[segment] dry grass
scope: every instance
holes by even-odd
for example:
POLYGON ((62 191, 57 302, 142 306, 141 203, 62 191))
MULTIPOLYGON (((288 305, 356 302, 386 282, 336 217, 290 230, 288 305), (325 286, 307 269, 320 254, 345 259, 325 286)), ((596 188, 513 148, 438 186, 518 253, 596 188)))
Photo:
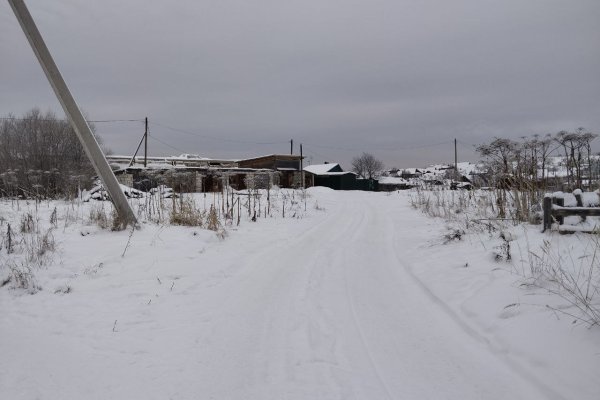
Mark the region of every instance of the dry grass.
POLYGON ((563 249, 559 246, 567 240, 557 235, 554 241, 546 240, 538 248, 532 248, 527 238, 526 255, 520 269, 515 264, 512 253, 518 244, 511 233, 524 220, 535 220, 536 210, 523 211, 529 199, 524 204, 524 197, 513 193, 508 196, 500 195, 495 191, 460 192, 440 190, 425 190, 419 189, 409 194, 410 204, 430 217, 442 218, 453 227, 444 238, 443 243, 449 243, 469 234, 494 236, 498 243, 491 250, 494 260, 504 262, 512 266, 511 272, 518 275, 523 287, 532 287, 543 290, 563 299, 569 307, 564 310, 546 306, 556 311, 567 315, 590 326, 600 325, 600 234, 580 234, 579 240, 587 241, 587 246, 563 249), (504 214, 506 218, 498 217, 504 214))
POLYGON ((596 235, 582 235, 582 240, 587 240, 587 244, 584 249, 582 254, 574 254, 571 249, 561 249, 546 240, 539 251, 529 251, 529 270, 524 285, 541 288, 565 300, 570 305, 569 309, 557 309, 553 307, 547 306, 555 311, 568 315, 576 320, 583 322, 590 326, 600 325, 600 237, 596 235))
POLYGON ((204 225, 205 212, 198 209, 192 198, 188 198, 179 202, 173 200, 173 209, 170 218, 170 223, 174 225, 201 227, 204 225))

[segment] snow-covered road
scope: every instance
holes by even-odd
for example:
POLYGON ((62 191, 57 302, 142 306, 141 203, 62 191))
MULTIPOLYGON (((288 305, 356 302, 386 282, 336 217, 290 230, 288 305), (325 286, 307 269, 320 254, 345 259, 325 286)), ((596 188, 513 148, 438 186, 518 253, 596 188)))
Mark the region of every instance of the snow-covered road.
POLYGON ((207 305, 214 317, 210 332, 202 336, 207 345, 196 349, 199 358, 212 360, 209 367, 198 371, 198 381, 208 383, 201 389, 217 398, 294 399, 522 399, 548 398, 549 392, 545 393, 508 365, 482 338, 466 327, 426 292, 409 272, 410 266, 402 260, 402 248, 419 245, 419 238, 412 236, 414 221, 405 213, 389 213, 395 208, 379 204, 391 199, 366 195, 343 202, 322 221, 293 238, 279 238, 287 244, 257 251, 246 262, 245 273, 231 279, 207 305))
POLYGON ((71 265, 85 259, 96 270, 72 276, 73 293, 58 296, 47 289, 33 296, 2 297, 10 309, 0 317, 1 346, 0 387, 7 398, 88 399, 416 399, 533 399, 564 398, 506 354, 506 350, 459 317, 414 274, 415 257, 405 258, 405 253, 422 247, 430 232, 417 227, 425 218, 405 205, 400 208, 397 197, 358 192, 352 196, 328 194, 327 211, 299 220, 262 221, 204 249, 195 247, 196 236, 186 233, 164 237, 160 227, 148 227, 134 236, 126 257, 120 257, 127 234, 123 232, 118 246, 112 245, 115 233, 96 236, 97 255, 89 259, 90 247, 70 251, 71 265))

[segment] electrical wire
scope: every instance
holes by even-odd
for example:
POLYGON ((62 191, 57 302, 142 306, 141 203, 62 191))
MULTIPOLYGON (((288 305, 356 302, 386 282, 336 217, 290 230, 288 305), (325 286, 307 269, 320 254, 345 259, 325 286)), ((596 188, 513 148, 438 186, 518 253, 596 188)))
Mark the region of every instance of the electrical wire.
POLYGON ((393 150, 412 150, 425 148, 441 146, 442 145, 452 144, 454 140, 449 140, 451 141, 447 141, 436 143, 422 145, 408 146, 398 147, 393 150))
POLYGON ((307 145, 311 147, 327 149, 334 150, 338 150, 345 151, 354 152, 363 151, 361 150, 360 150, 349 148, 335 146, 319 145, 312 143, 308 142, 302 142, 303 145, 307 145))
POLYGON ((273 145, 289 143, 289 141, 265 142, 257 142, 244 140, 219 137, 189 131, 159 123, 153 121, 149 121, 149 124, 161 127, 172 131, 191 136, 200 137, 211 140, 226 142, 239 143, 259 145, 273 145))
POLYGON ((303 152, 305 153, 304 155, 305 159, 307 154, 308 155, 311 157, 314 155, 322 159, 323 162, 335 158, 335 157, 326 156, 322 154, 310 150, 307 152, 303 152))
POLYGON ((458 140, 457 138, 457 143, 462 144, 463 146, 472 147, 476 147, 480 145, 478 145, 472 144, 461 141, 463 140, 458 140))
POLYGON ((148 138, 149 137, 157 142, 162 144, 166 146, 183 154, 184 153, 186 153, 186 151, 175 147, 157 138, 152 135, 148 134, 148 138))
MULTIPOLYGON (((436 143, 421 145, 397 147, 384 150, 386 151, 392 151, 411 150, 438 146, 443 145, 451 144, 454 142, 452 140, 436 143)), ((318 145, 311 143, 302 142, 303 145, 307 145, 312 147, 328 149, 345 151, 354 152, 361 152, 366 150, 364 148, 360 149, 349 148, 333 146, 318 145)))
MULTIPOLYGON (((60 121, 65 121, 65 119, 61 119, 57 118, 56 119, 40 118, 29 118, 7 117, 0 117, 0 120, 4 120, 27 121, 41 121, 45 122, 60 121)), ((124 122, 144 122, 144 119, 114 119, 112 120, 85 120, 89 123, 103 123, 124 122)))
POLYGON ((116 120, 87 120, 87 122, 98 123, 103 123, 122 122, 143 122, 146 120, 142 119, 118 119, 116 120))
MULTIPOLYGON (((218 137, 190 131, 174 127, 153 121, 149 121, 149 125, 154 125, 175 132, 196 137, 201 137, 210 140, 223 142, 238 143, 258 145, 277 145, 290 143, 287 141, 259 142, 246 140, 218 137)), ((317 144, 309 142, 302 142, 303 145, 316 148, 352 152, 358 152, 365 151, 365 148, 360 149, 337 146, 332 146, 317 144)), ((435 143, 422 145, 396 147, 392 149, 386 149, 386 151, 392 151, 413 150, 439 146, 453 143, 453 140, 435 143)), ((144 122, 144 119, 106 119, 104 120, 87 120, 88 123, 111 123, 134 122, 144 122)), ((63 121, 62 119, 32 118, 4 117, 0 117, 0 120, 31 121, 43 121, 47 122, 58 121, 63 121)), ((175 150, 185 152, 178 148, 174 147, 152 135, 148 135, 156 141, 175 150)), ((476 145, 457 140, 461 145, 469 147, 478 147, 476 145)), ((318 156, 324 157, 313 151, 312 153, 318 156)))

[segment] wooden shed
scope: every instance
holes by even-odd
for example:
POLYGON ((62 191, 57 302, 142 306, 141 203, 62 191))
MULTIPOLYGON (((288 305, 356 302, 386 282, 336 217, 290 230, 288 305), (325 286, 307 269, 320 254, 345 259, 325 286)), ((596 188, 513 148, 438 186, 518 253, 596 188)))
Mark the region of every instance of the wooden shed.
POLYGON ((284 188, 301 187, 302 185, 301 170, 301 162, 303 157, 298 155, 282 155, 274 154, 254 158, 239 160, 237 165, 241 168, 262 169, 267 169, 275 171, 279 173, 279 186, 284 188))

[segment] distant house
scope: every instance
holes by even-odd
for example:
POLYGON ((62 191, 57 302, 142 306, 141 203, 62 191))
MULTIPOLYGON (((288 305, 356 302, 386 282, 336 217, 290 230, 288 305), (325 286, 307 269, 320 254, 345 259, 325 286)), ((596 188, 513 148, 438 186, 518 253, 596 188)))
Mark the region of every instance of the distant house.
POLYGON ((473 189, 473 185, 471 182, 459 181, 455 181, 450 183, 450 189, 455 190, 460 189, 469 190, 473 189))
POLYGON ((399 190, 403 190, 410 189, 416 185, 412 184, 407 180, 403 178, 395 176, 388 176, 386 177, 381 177, 378 183, 379 187, 379 191, 387 191, 387 192, 399 190))
POLYGON ((378 190, 378 180, 357 179, 357 175, 353 172, 344 171, 339 164, 335 163, 327 164, 312 165, 304 168, 305 176, 305 181, 306 187, 317 186, 321 186, 328 187, 335 190, 369 190, 374 191, 378 190))
POLYGON ((310 174, 315 175, 324 175, 328 173, 343 172, 343 170, 338 163, 323 163, 325 164, 311 165, 304 167, 304 171, 310 174))
POLYGON ((398 173, 400 177, 405 179, 418 178, 423 174, 418 168, 407 168, 398 173))
POLYGON ((190 154, 184 154, 176 157, 146 157, 144 167, 144 158, 138 156, 134 158, 127 156, 107 156, 107 159, 113 168, 119 182, 137 189, 147 191, 161 184, 165 184, 179 191, 194 192, 220 192, 226 184, 237 190, 245 190, 249 180, 260 187, 270 185, 276 185, 286 188, 297 187, 301 186, 301 156, 291 155, 270 155, 240 160, 230 160, 212 159, 190 154))
POLYGON ((395 177, 400 177, 402 172, 402 171, 395 167, 384 172, 383 174, 384 176, 395 177))
POLYGON ((301 172, 301 163, 302 157, 298 155, 281 155, 277 154, 241 160, 237 161, 240 168, 267 169, 279 172, 279 186, 286 188, 298 187, 302 187, 301 172))

